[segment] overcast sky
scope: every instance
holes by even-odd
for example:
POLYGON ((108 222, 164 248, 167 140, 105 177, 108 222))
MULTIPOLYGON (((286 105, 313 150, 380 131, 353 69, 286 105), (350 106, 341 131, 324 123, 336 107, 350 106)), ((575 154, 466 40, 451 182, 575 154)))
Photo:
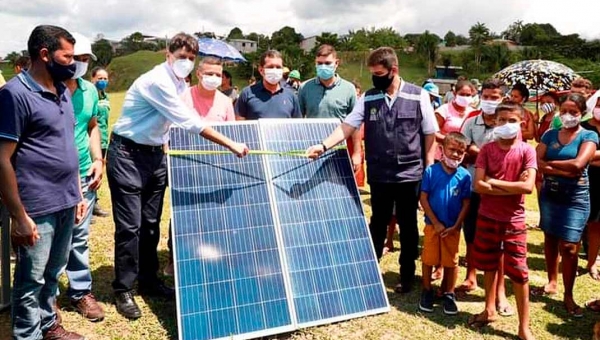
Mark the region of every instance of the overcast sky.
POLYGON ((203 30, 226 36, 230 29, 237 26, 246 34, 254 31, 268 35, 286 25, 293 27, 306 37, 328 31, 343 34, 349 30, 364 27, 392 27, 401 34, 422 32, 427 29, 443 37, 448 30, 467 35, 469 27, 479 21, 485 23, 493 31, 499 33, 514 21, 550 23, 562 34, 578 33, 586 39, 600 39, 600 0, 583 0, 572 2, 553 0, 333 0, 250 0, 246 1, 232 0, 129 0, 125 1, 109 0, 98 1, 84 0, 49 1, 45 0, 0 0, 0 56, 25 49, 29 33, 37 24, 54 24, 93 38, 100 32, 107 38, 119 40, 137 30, 149 35, 169 36, 180 31, 191 33, 203 30))

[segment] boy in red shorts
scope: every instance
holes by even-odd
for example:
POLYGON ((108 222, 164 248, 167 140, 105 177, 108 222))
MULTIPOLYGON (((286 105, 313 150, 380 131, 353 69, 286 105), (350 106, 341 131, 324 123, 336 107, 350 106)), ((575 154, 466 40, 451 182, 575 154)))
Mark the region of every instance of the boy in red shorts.
POLYGON ((495 304, 496 294, 495 288, 500 260, 503 259, 505 274, 511 279, 516 299, 519 318, 519 339, 530 340, 534 338, 529 327, 529 296, 528 273, 526 258, 527 252, 524 195, 533 192, 537 168, 535 148, 520 140, 519 135, 525 112, 522 106, 513 102, 505 102, 496 107, 497 123, 494 129, 495 141, 482 146, 476 162, 475 189, 482 196, 476 226, 474 249, 475 268, 485 272, 484 280, 486 310, 469 318, 469 326, 482 326, 497 320, 498 316, 495 304))
POLYGON ((458 309, 455 301, 454 288, 457 279, 458 255, 460 236, 460 230, 468 211, 471 192, 471 176, 467 170, 460 166, 467 149, 467 141, 465 136, 456 132, 450 132, 443 141, 442 161, 430 166, 425 170, 421 187, 420 201, 425 214, 424 247, 422 254, 423 271, 422 276, 423 289, 419 305, 420 310, 426 312, 433 312, 433 308, 435 295, 431 283, 432 270, 434 266, 442 266, 444 270, 442 285, 443 297, 443 312, 447 315, 457 315, 458 309))

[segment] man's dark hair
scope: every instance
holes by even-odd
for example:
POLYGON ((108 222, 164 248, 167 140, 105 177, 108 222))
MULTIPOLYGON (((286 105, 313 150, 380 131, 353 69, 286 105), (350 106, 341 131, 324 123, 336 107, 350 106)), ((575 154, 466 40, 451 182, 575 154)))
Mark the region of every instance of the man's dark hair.
POLYGON ((233 86, 233 82, 231 73, 229 71, 225 70, 223 70, 222 75, 222 77, 228 79, 230 81, 230 85, 233 86))
POLYGON ((519 92, 521 96, 522 97, 526 100, 528 99, 530 94, 529 91, 525 85, 521 83, 518 83, 513 86, 512 90, 515 90, 519 92))
POLYGON ((27 56, 20 56, 14 63, 13 67, 17 67, 17 66, 24 70, 26 70, 29 68, 30 64, 30 58, 27 56))
POLYGON ((260 57, 260 66, 264 66, 266 63, 266 59, 269 58, 278 58, 283 59, 281 54, 279 51, 275 50, 266 50, 260 57))
POLYGON ((330 55, 334 55, 332 56, 337 59, 337 52, 333 46, 327 44, 323 44, 317 48, 316 55, 316 57, 322 57, 320 56, 326 57, 330 55))
POLYGON ((96 75, 99 71, 103 71, 107 72, 107 71, 104 67, 98 66, 94 67, 91 71, 91 76, 93 77, 97 76, 96 75))
POLYGON ((48 49, 49 53, 52 54, 61 48, 61 38, 72 44, 75 45, 75 40, 69 32, 61 27, 49 25, 40 25, 35 27, 28 39, 28 52, 32 62, 36 60, 40 57, 40 50, 44 48, 48 49))
POLYGON ((509 112, 517 111, 519 112, 519 116, 523 119, 525 116, 525 110, 521 104, 510 100, 509 100, 499 104, 496 108, 495 113, 498 114, 501 112, 506 111, 511 111, 509 112))
POLYGON ((171 54, 178 50, 184 48, 189 51, 194 52, 192 53, 197 54, 199 49, 198 42, 197 38, 185 33, 181 32, 172 37, 170 41, 169 40, 168 50, 171 54))
POLYGON ((387 70, 391 70, 393 66, 398 66, 398 59, 396 54, 394 50, 390 47, 379 47, 370 53, 368 58, 367 65, 370 67, 381 65, 387 70))
POLYGON ((495 90, 496 89, 501 89, 504 85, 504 83, 498 79, 492 78, 485 80, 482 85, 482 90, 489 89, 495 90))

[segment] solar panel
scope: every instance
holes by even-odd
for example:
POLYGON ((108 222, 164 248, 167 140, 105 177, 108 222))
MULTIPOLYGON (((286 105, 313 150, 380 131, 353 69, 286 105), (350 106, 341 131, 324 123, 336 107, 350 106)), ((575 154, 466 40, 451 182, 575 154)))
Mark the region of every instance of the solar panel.
MULTIPOLYGON (((329 323, 366 315, 381 313, 389 310, 388 301, 369 233, 347 150, 340 149, 329 151, 317 160, 310 162, 303 158, 268 157, 267 161, 274 190, 274 200, 283 237, 282 247, 287 263, 298 326, 305 327, 329 323)), ((307 119, 292 123, 288 120, 260 120, 264 149, 282 152, 289 150, 304 150, 308 145, 318 144, 339 125, 339 120, 307 119)))
MULTIPOLYGON (((216 339, 245 334, 249 338, 293 330, 274 222, 265 174, 264 157, 259 155, 240 159, 230 154, 169 156, 170 185, 172 212, 179 335, 181 339, 216 339)), ((180 129, 171 129, 170 150, 218 151, 223 148, 197 135, 190 134, 180 129)), ((216 130, 238 141, 246 143, 251 149, 260 149, 258 122, 214 126, 216 130)))
MULTIPOLYGON (((171 150, 208 151, 204 154, 186 154, 169 157, 169 168, 174 241, 175 271, 179 333, 180 339, 245 339, 291 331, 296 329, 389 311, 389 306, 346 150, 331 150, 318 160, 312 161, 299 157, 264 154, 253 154, 241 159, 227 153, 211 153, 224 148, 174 127, 171 131, 171 150)), ((218 124, 213 128, 233 139, 246 143, 251 150, 265 150, 282 152, 301 150, 322 140, 340 123, 335 120, 270 120, 218 124)))

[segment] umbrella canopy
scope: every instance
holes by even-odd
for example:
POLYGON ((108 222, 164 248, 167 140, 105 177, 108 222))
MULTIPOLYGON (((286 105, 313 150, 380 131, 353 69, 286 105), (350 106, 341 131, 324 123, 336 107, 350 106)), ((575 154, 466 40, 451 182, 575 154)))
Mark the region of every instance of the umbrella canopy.
POLYGON ((508 86, 513 86, 518 83, 526 85, 528 89, 537 91, 538 94, 544 92, 552 90, 557 91, 569 90, 572 80, 579 77, 573 70, 566 66, 556 62, 545 60, 527 60, 512 64, 494 75, 493 77, 502 80, 508 86))
POLYGON ((240 62, 246 62, 246 60, 238 50, 233 46, 229 44, 225 41, 211 38, 201 38, 198 40, 199 46, 199 56, 210 56, 220 58, 227 61, 240 62))

